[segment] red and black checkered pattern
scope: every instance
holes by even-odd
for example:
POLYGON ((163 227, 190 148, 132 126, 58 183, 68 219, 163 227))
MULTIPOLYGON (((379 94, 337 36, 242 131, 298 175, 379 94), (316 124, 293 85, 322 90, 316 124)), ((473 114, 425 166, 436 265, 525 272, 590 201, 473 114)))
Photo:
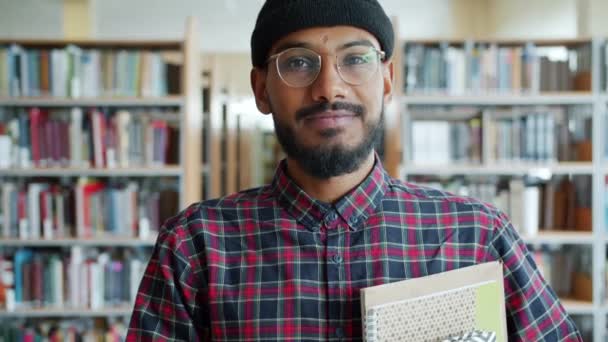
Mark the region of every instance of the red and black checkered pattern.
POLYGON ((541 277, 526 247, 505 215, 490 205, 468 198, 391 179, 378 161, 371 173, 360 185, 334 204, 322 203, 310 197, 289 178, 285 171, 285 161, 279 166, 272 184, 219 199, 195 204, 165 223, 140 286, 129 328, 127 341, 188 340, 248 341, 325 340, 361 340, 361 328, 359 290, 364 287, 424 276, 493 260, 503 260, 509 341, 582 341, 579 333, 552 291, 541 277))

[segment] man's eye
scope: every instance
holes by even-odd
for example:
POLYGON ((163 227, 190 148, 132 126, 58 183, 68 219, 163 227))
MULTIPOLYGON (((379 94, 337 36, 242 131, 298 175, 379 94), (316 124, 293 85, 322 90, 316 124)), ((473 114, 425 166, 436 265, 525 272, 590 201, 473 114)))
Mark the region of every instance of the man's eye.
POLYGON ((309 58, 301 57, 293 57, 286 61, 284 64, 287 70, 294 71, 302 71, 309 70, 314 68, 314 63, 309 58))
POLYGON ((363 65, 367 64, 371 62, 371 56, 368 54, 350 54, 352 55, 347 55, 343 60, 343 65, 363 65))

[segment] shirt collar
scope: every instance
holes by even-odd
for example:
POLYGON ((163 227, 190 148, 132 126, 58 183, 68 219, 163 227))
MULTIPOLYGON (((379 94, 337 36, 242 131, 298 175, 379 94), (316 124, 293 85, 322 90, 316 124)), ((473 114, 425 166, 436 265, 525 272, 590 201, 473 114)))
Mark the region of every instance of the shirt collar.
POLYGON ((365 219, 373 213, 380 204, 391 179, 384 169, 378 156, 376 155, 373 169, 363 182, 337 201, 331 204, 314 199, 301 189, 289 176, 286 171, 286 160, 282 160, 276 170, 271 186, 280 204, 288 213, 309 230, 318 231, 325 221, 327 226, 331 226, 332 218, 338 216, 353 230, 360 228, 365 219))

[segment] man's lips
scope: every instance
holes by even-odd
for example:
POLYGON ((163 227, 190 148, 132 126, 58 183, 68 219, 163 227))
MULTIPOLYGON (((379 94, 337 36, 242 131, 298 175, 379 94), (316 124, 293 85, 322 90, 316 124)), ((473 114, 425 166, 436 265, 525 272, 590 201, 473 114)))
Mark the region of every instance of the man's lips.
POLYGON ((358 115, 349 111, 341 110, 336 111, 324 111, 309 115, 302 119, 305 125, 309 125, 318 130, 332 129, 336 129, 351 124, 355 119, 358 115))
POLYGON ((358 115, 349 111, 340 110, 334 111, 335 110, 331 110, 329 111, 324 111, 309 115, 303 118, 303 120, 307 120, 328 119, 334 119, 345 117, 354 117, 358 115))

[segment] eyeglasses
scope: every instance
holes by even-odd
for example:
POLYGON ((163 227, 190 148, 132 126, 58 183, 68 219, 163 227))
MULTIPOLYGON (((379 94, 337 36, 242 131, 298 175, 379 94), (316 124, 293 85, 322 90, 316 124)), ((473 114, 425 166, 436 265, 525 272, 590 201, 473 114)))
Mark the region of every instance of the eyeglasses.
MULTIPOLYGON (((287 49, 268 58, 267 63, 271 62, 274 58, 277 71, 280 77, 288 86, 298 88, 308 86, 314 82, 319 75, 322 65, 322 60, 321 55, 316 52, 306 48, 297 47, 287 49)), ((342 80, 347 83, 353 85, 360 85, 368 81, 378 69, 385 56, 385 52, 381 51, 369 46, 354 46, 339 51, 336 55, 336 64, 338 73, 342 80)))

